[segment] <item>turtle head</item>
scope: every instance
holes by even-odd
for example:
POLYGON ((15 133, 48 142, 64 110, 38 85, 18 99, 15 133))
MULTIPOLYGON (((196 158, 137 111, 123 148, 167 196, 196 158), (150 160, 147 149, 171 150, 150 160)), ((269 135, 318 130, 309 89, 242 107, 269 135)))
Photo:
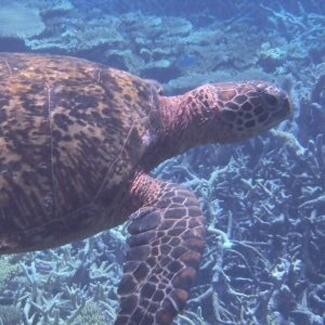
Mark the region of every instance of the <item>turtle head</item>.
POLYGON ((240 141, 251 137, 269 129, 290 116, 291 106, 287 93, 271 83, 259 81, 205 84, 182 95, 168 97, 164 96, 159 96, 159 120, 144 139, 147 146, 146 164, 151 168, 160 162, 192 147, 209 143, 228 143, 240 141))
POLYGON ((210 95, 210 100, 215 101, 212 105, 213 109, 217 117, 219 131, 217 131, 218 137, 217 141, 224 142, 232 142, 248 138, 269 129, 289 117, 291 110, 291 106, 288 94, 283 90, 268 82, 260 81, 251 81, 247 82, 218 84, 212 84, 210 91, 214 93, 210 95))

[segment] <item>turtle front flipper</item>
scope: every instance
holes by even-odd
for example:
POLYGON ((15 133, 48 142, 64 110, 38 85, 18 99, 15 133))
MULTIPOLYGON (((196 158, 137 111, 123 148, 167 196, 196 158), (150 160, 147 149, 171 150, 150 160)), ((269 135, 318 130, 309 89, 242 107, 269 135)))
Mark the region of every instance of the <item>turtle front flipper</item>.
POLYGON ((141 195, 146 196, 158 196, 151 205, 145 205, 131 216, 131 221, 128 230, 131 235, 128 242, 129 247, 124 268, 124 274, 118 290, 121 304, 120 309, 115 325, 137 324, 146 325, 152 324, 161 325, 171 324, 173 319, 179 311, 183 309, 189 296, 189 291, 195 279, 205 241, 205 224, 198 200, 191 191, 178 185, 161 182, 146 175, 142 175, 145 179, 144 184, 147 188, 141 195))

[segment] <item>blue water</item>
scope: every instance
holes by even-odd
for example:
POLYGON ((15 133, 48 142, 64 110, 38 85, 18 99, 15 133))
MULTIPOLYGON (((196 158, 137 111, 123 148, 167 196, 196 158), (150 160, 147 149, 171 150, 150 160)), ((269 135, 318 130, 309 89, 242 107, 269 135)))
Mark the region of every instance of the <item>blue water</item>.
MULTIPOLYGON (((192 149, 183 154, 166 161, 152 171, 152 175, 166 181, 182 184, 193 191, 199 199, 208 225, 207 242, 197 278, 191 290, 189 300, 182 313, 175 318, 173 324, 272 324, 325 325, 325 54, 325 1, 317 0, 260 1, 190 0, 96 0, 90 1, 0 0, 0 52, 24 52, 75 56, 127 71, 142 78, 156 80, 161 86, 165 95, 178 95, 206 83, 247 80, 265 80, 275 83, 289 93, 293 108, 293 116, 274 128, 250 140, 233 144, 212 144, 192 149)), ((127 249, 127 230, 125 224, 91 238, 54 249, 0 257, 0 325, 35 324, 113 324, 119 309, 118 284, 122 276, 122 267, 127 249)), ((0 248, 2 235, 6 234, 0 217, 0 248)))

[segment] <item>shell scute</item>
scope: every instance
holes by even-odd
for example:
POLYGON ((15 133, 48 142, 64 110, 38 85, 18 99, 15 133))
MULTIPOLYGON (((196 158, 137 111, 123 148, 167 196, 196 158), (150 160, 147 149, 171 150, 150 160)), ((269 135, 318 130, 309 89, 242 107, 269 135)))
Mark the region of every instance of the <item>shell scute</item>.
POLYGON ((108 216, 118 203, 116 197, 122 189, 120 184, 128 180, 144 151, 142 138, 149 126, 145 123, 151 111, 156 109, 156 95, 148 83, 125 72, 108 68, 85 60, 65 57, 22 54, 0 54, 0 115, 1 119, 0 140, 0 253, 45 248, 84 237, 117 223, 108 216), (20 243, 15 243, 15 249, 1 247, 1 243, 12 238, 15 233, 21 239, 20 243), (44 239, 32 242, 26 239, 31 233, 35 237, 44 239), (81 227, 72 226, 78 223, 81 227), (51 228, 53 221, 56 226, 51 228), (57 233, 60 238, 54 238, 57 233))

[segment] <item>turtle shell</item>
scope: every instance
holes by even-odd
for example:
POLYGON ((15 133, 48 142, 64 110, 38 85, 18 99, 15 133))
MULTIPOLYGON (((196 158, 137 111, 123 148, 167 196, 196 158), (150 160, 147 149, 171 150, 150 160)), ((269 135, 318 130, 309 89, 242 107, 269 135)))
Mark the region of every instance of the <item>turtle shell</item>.
POLYGON ((125 195, 122 184, 126 182, 135 169, 144 151, 143 137, 149 128, 147 120, 151 112, 157 108, 157 93, 150 83, 124 72, 84 60, 70 57, 24 54, 1 53, 0 58, 0 234, 0 253, 7 253, 51 247, 84 237, 116 224, 122 220, 112 220, 111 212, 118 207, 121 196, 125 195))

